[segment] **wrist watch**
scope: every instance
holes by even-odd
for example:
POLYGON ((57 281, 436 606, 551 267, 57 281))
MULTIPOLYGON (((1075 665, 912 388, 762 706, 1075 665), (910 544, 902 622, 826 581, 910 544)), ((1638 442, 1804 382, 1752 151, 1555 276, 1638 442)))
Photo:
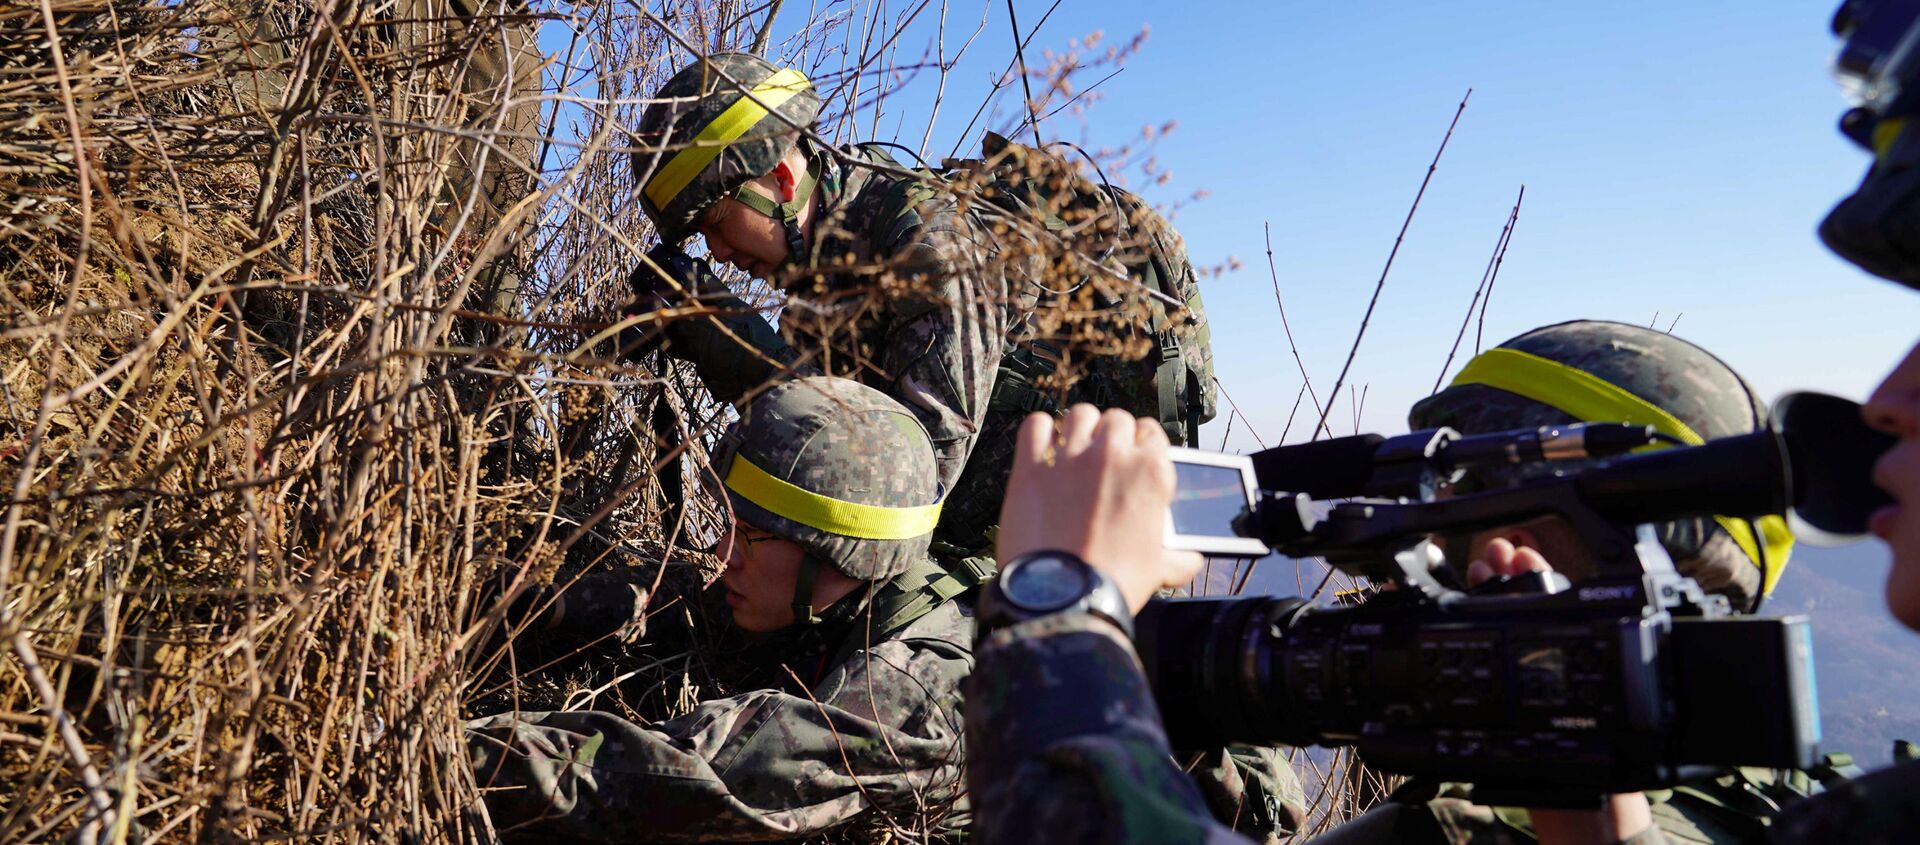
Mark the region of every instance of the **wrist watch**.
POLYGON ((1102 618, 1119 628, 1130 640, 1133 635, 1132 615, 1124 596, 1116 584, 1073 553, 1056 550, 1042 550, 1018 556, 1001 567, 998 577, 983 591, 977 612, 977 638, 986 636, 995 630, 1033 618, 1063 612, 1086 612, 1102 618))

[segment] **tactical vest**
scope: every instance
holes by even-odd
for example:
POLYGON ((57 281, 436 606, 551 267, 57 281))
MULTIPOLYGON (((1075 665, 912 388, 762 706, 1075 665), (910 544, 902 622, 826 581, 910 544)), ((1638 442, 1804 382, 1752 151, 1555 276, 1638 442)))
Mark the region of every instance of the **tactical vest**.
POLYGON ((991 579, 996 573, 992 557, 966 554, 955 548, 936 543, 934 558, 917 563, 878 588, 870 603, 871 627, 859 626, 844 639, 825 666, 837 666, 871 643, 879 642, 906 628, 944 603, 955 599, 991 579))

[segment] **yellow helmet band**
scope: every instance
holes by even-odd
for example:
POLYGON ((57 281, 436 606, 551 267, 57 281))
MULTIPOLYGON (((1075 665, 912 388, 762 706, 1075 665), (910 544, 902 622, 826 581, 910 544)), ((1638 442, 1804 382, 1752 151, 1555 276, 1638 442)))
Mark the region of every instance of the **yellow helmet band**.
MULTIPOLYGON (((1452 386, 1478 384, 1503 390, 1562 411, 1586 422, 1618 422, 1654 426, 1656 430, 1688 445, 1701 445, 1705 440, 1673 414, 1618 386, 1575 367, 1514 349, 1494 348, 1472 359, 1453 380, 1452 386)), ((1713 517, 1757 567, 1762 565, 1761 549, 1764 542, 1765 558, 1763 591, 1770 594, 1791 553, 1794 538, 1784 519, 1774 514, 1750 521, 1722 516, 1713 517)))

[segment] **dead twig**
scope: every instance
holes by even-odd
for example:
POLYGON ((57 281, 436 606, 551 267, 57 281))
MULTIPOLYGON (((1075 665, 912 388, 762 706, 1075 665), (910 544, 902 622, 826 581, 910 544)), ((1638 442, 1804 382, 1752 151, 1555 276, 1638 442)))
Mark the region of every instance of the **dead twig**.
MULTIPOLYGON (((1447 145, 1472 93, 1471 87, 1463 97, 1432 160, 1393 244, 1376 284, 1348 355, 1330 393, 1330 399, 1336 398, 1346 379, 1374 312, 1396 256, 1408 229, 1447 145)), ((1330 402, 1321 412, 1317 429, 1325 431, 1326 419, 1332 408, 1330 402)))

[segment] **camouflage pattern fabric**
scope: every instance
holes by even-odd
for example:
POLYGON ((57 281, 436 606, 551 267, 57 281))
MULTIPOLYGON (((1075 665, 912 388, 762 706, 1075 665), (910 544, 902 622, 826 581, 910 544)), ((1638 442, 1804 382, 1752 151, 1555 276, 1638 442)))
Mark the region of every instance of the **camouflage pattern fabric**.
POLYGON ((1215 818, 1250 839, 1268 845, 1276 845, 1300 829, 1307 818, 1304 788, 1281 748, 1236 744, 1204 753, 1198 762, 1188 768, 1215 818))
MULTIPOLYGON (((1124 269, 1136 288, 1122 292, 1122 302, 1091 302, 1095 318, 1080 330, 1100 338, 1098 346, 1117 347, 1136 342, 1148 348, 1137 358, 1107 350, 1080 351, 1085 358, 1069 388, 1048 382, 1059 368, 1055 346, 1043 341, 1012 347, 1001 362, 994 389, 973 450, 946 506, 940 538, 964 549, 991 546, 990 529, 996 522, 1012 460, 1017 429, 1028 412, 1060 410, 1080 401, 1161 421, 1172 444, 1197 445, 1198 425, 1215 417, 1217 400, 1209 327, 1195 274, 1183 240, 1168 221, 1135 196, 1118 188, 1101 189, 1086 183, 1103 204, 1097 215, 1126 219, 1130 233, 1109 239, 1119 246, 1108 262, 1124 269), (1184 312, 1144 293, 1154 289, 1184 301, 1184 312), (1177 348, 1161 348, 1160 339, 1176 341, 1177 348)), ((1096 254, 1103 246, 1096 237, 1085 237, 1070 246, 1084 254, 1096 254)))
MULTIPOLYGON (((936 505, 942 497, 928 436, 917 419, 896 401, 877 390, 850 380, 815 376, 780 383, 746 407, 716 456, 715 466, 724 480, 737 460, 744 459, 781 482, 837 500, 887 508, 910 508, 936 505)), ((849 577, 870 582, 894 577, 928 555, 931 532, 904 539, 872 539, 836 533, 775 514, 728 488, 727 494, 736 517, 752 526, 790 540, 849 577)))
MULTIPOLYGON (((1145 397, 1157 397, 1163 361, 1157 350, 1135 360, 1099 354, 1072 390, 1051 388, 1053 402, 1001 407, 1009 355, 1033 342, 1030 318, 1046 289, 1044 279, 1063 272, 1026 230, 978 210, 963 211, 958 193, 936 190, 918 179, 875 169, 900 167, 878 147, 856 146, 820 157, 822 204, 809 254, 791 265, 778 281, 790 292, 778 328, 737 297, 716 290, 703 298, 713 314, 667 325, 668 353, 691 362, 715 397, 738 404, 755 389, 784 376, 824 373, 854 378, 894 396, 914 411, 933 438, 947 495, 936 539, 968 551, 989 547, 1012 456, 1014 433, 1026 413, 1084 401, 1157 417, 1145 397)), ((1187 309, 1178 319, 1198 327, 1179 345, 1175 368, 1190 382, 1194 426, 1215 413, 1211 353, 1195 277, 1181 238, 1159 214, 1120 192, 1143 255, 1117 255, 1111 261, 1135 261, 1156 275, 1140 282, 1183 293, 1187 309)), ((1107 345, 1136 341, 1140 327, 1114 316, 1108 325, 1085 327, 1107 345)), ((1138 294, 1158 323, 1176 320, 1167 306, 1138 294)), ((1185 421, 1169 426, 1169 435, 1183 443, 1192 434, 1185 421)), ((1055 363, 1035 359, 1034 379, 1050 376, 1055 363)), ((1111 305, 1091 311, 1111 315, 1124 310, 1111 305)))
MULTIPOLYGON (((1535 329, 1501 343, 1499 347, 1518 350, 1585 371, 1671 413, 1706 440, 1747 433, 1766 426, 1767 412, 1740 374, 1703 349, 1669 334, 1622 323, 1582 320, 1535 329)), ((1415 404, 1407 416, 1413 430, 1447 426, 1468 434, 1580 422, 1561 410, 1487 385, 1471 384, 1449 387, 1415 404)), ((1681 574, 1694 578, 1707 591, 1727 596, 1735 608, 1749 607, 1761 584, 1760 571, 1712 519, 1698 518, 1658 524, 1655 530, 1681 574)), ((1463 489, 1500 486, 1557 470, 1580 467, 1589 462, 1559 461, 1475 471, 1463 489)), ((1569 571, 1577 581, 1582 573, 1569 571)))
MULTIPOLYGON (((1655 830, 1631 840, 1636 845, 1657 842, 1709 845, 1761 842, 1782 814, 1780 808, 1803 803, 1812 787, 1803 773, 1745 769, 1737 773, 1675 789, 1648 792, 1655 830)), ((1449 783, 1439 788, 1439 796, 1423 803, 1390 801, 1314 841, 1318 845, 1358 845, 1398 843, 1409 845, 1520 845, 1535 841, 1529 813, 1523 808, 1494 807, 1473 803, 1471 786, 1449 783)))
POLYGON ((859 651, 798 694, 769 689, 702 703, 684 717, 645 726, 606 712, 508 713, 475 720, 468 725, 468 751, 495 827, 534 842, 563 837, 596 842, 688 842, 792 839, 851 823, 925 829, 936 822, 959 791, 964 749, 958 697, 961 680, 971 668, 971 615, 960 604, 948 602, 896 634, 859 651))
POLYGON ((777 330, 737 298, 723 295, 710 303, 728 316, 680 321, 667 326, 668 353, 692 362, 715 397, 739 405, 752 390, 783 377, 822 373, 855 379, 898 399, 924 424, 935 448, 940 481, 951 499, 982 428, 996 373, 1016 326, 1037 300, 1033 282, 1044 272, 1037 250, 996 236, 977 214, 961 212, 953 195, 903 191, 900 177, 859 165, 863 162, 898 167, 875 148, 854 148, 822 159, 822 202, 809 257, 796 265, 812 269, 782 282, 792 289, 777 330))
MULTIPOLYGON (((724 52, 705 56, 676 72, 654 95, 655 102, 645 110, 635 131, 644 144, 632 155, 632 170, 643 189, 639 195, 643 207, 664 241, 675 244, 692 235, 692 224, 701 212, 742 185, 769 172, 802 135, 795 127, 810 128, 819 114, 821 102, 818 92, 810 83, 791 94, 722 149, 685 186, 660 205, 650 191, 644 189, 678 152, 694 146, 700 133, 758 86, 773 78, 782 70, 762 57, 747 53, 724 52)), ((760 95, 758 102, 765 104, 771 92, 760 95)))
MULTIPOLYGON (((1072 392, 1069 402, 1086 401, 1103 406, 1121 407, 1137 416, 1160 419, 1174 445, 1198 446, 1198 425, 1214 418, 1217 412, 1217 389, 1214 381, 1210 330, 1196 276, 1183 238, 1168 220, 1131 192, 1112 187, 1109 191, 1118 210, 1127 220, 1130 234, 1121 238, 1122 250, 1111 259, 1127 268, 1130 276, 1144 288, 1162 291, 1182 302, 1180 310, 1152 298, 1142 298, 1152 327, 1164 327, 1178 339, 1178 350, 1156 350, 1136 359, 1108 355, 1093 363, 1088 377, 1072 392), (1171 398, 1160 385, 1162 354, 1179 356, 1172 377, 1183 380, 1180 399, 1187 406, 1178 420, 1163 419, 1160 403, 1171 398)), ((1143 327, 1134 321, 1122 320, 1110 328, 1117 334, 1138 333, 1143 327)))
POLYGON ((981 845, 1034 842, 1041 831, 1049 845, 1090 845, 1094 843, 1248 843, 1213 818, 1200 791, 1172 760, 1160 717, 1133 646, 1119 630, 1089 614, 1058 614, 1032 619, 997 631, 979 645, 980 670, 967 680, 966 728, 970 750, 968 780, 974 816, 972 834, 981 845))
POLYGON ((1790 808, 1775 821, 1769 841, 1777 845, 1813 845, 1817 843, 1850 843, 1854 845, 1890 845, 1913 842, 1920 833, 1920 762, 1906 762, 1847 782, 1790 808))

